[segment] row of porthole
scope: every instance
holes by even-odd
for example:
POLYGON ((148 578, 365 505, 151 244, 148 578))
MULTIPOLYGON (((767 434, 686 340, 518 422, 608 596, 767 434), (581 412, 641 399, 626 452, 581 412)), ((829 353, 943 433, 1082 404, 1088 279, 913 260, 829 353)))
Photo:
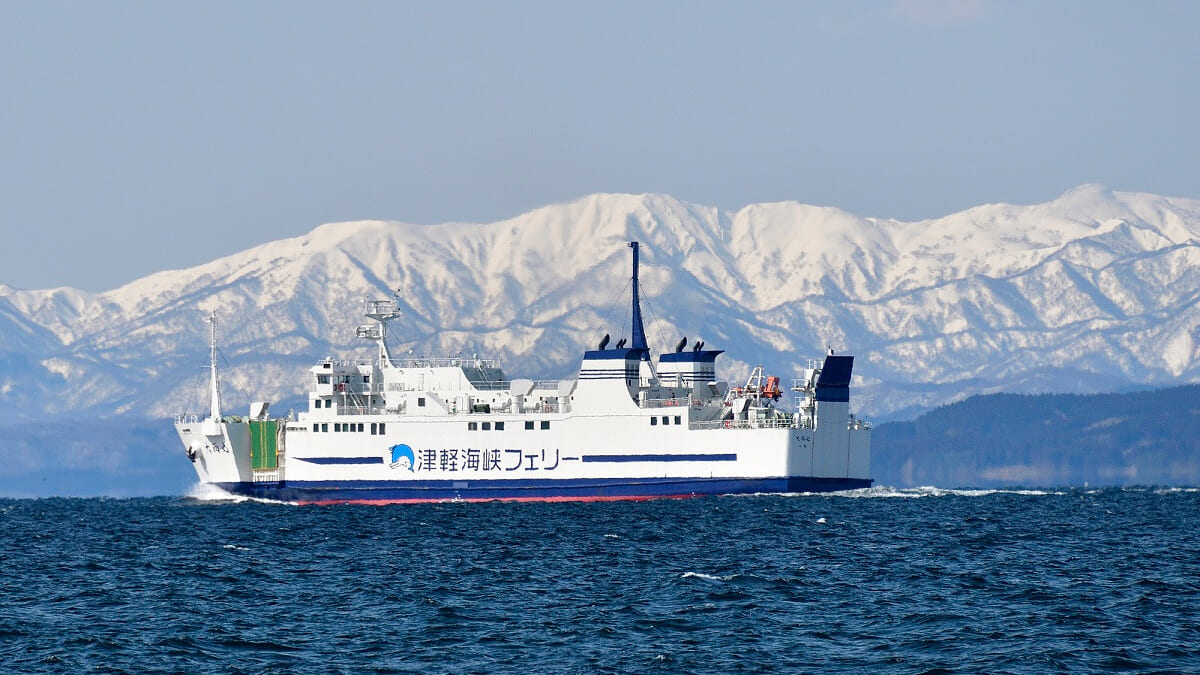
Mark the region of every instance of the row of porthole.
MULTIPOLYGON (((664 426, 670 425, 671 421, 671 416, 661 416, 661 424, 664 426)), ((659 417, 650 417, 650 426, 656 426, 659 422, 659 417)), ((681 416, 676 415, 673 419, 675 425, 682 425, 681 416)))
MULTIPOLYGON (((365 425, 362 423, 334 423, 334 432, 361 432, 365 431, 365 425)), ((329 423, 314 423, 312 429, 315 432, 320 432, 325 433, 329 432, 329 423)))
MULTIPOLYGON (((467 427, 469 431, 475 431, 479 430, 488 431, 493 430, 500 431, 505 430, 505 422, 501 421, 494 422, 476 422, 472 421, 467 423, 467 427)), ((524 421, 524 430, 535 430, 535 421, 524 421)), ((538 424, 541 430, 550 430, 550 421, 544 420, 538 424)))

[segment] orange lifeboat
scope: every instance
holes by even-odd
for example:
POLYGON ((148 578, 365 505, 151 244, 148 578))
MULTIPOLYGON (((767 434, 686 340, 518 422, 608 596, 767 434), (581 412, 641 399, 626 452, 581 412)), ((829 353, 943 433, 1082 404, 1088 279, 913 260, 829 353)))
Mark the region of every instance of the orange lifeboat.
POLYGON ((780 378, 777 376, 768 376, 766 384, 763 390, 762 395, 767 398, 776 399, 780 398, 781 394, 780 387, 780 378))

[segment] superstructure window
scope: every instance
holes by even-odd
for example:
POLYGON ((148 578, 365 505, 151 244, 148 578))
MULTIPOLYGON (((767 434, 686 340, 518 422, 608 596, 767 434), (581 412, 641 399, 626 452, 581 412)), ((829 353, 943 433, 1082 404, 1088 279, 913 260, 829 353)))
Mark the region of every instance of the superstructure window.
POLYGON ((377 423, 371 423, 370 434, 373 435, 377 435, 377 423))
POLYGON ((532 430, 536 427, 535 426, 533 421, 526 421, 525 420, 524 425, 525 430, 532 430))
POLYGON ((541 421, 540 424, 540 429, 543 430, 549 430, 550 428, 550 422, 548 421, 541 421))
POLYGON ((328 427, 328 423, 322 423, 321 426, 321 430, 323 433, 327 433, 329 431, 328 427))
POLYGON ((384 435, 386 431, 386 423, 381 422, 380 424, 379 422, 379 433, 380 435, 384 435))
POLYGON ((317 384, 330 384, 330 376, 326 374, 318 374, 317 377, 317 384))
POLYGON ((482 422, 482 430, 487 431, 487 430, 491 430, 491 423, 489 422, 482 422))
POLYGON ((478 429, 478 426, 476 422, 468 422, 468 430, 474 431, 478 429))
POLYGON ((657 426, 658 419, 655 417, 651 417, 650 420, 650 425, 653 426, 657 426))
POLYGON ((669 424, 669 416, 662 416, 662 424, 665 426, 669 424))
POLYGON ((675 416, 674 419, 674 424, 676 425, 680 425, 681 423, 681 416, 675 416))
POLYGON ((339 423, 335 423, 334 426, 334 432, 341 432, 343 426, 339 423))
POLYGON ((425 407, 426 403, 426 399, 423 397, 418 397, 417 402, 418 407, 425 407))
POLYGON ((505 426, 505 424, 503 421, 499 421, 495 423, 495 430, 500 431, 504 430, 505 426))

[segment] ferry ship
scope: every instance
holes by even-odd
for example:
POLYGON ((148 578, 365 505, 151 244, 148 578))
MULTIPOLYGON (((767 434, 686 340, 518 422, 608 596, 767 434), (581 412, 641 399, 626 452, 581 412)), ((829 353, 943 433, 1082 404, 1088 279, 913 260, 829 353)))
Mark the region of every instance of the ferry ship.
POLYGON ((681 339, 673 351, 653 359, 646 340, 639 299, 639 243, 632 242, 631 336, 612 345, 607 334, 594 349, 584 351, 576 378, 553 381, 509 378, 495 360, 476 358, 396 358, 387 345, 388 323, 400 316, 395 300, 369 302, 357 337, 376 343, 376 359, 363 361, 323 359, 310 369, 307 410, 272 419, 267 402, 252 402, 246 417, 222 414, 217 368, 216 314, 211 315, 209 414, 176 416, 176 429, 201 482, 237 495, 302 504, 435 502, 496 500, 573 501, 667 498, 730 494, 824 492, 870 487, 870 425, 848 412, 853 356, 829 354, 820 361, 810 361, 791 384, 795 410, 784 409, 781 380, 756 367, 743 384, 716 380, 715 361, 724 351, 681 339))

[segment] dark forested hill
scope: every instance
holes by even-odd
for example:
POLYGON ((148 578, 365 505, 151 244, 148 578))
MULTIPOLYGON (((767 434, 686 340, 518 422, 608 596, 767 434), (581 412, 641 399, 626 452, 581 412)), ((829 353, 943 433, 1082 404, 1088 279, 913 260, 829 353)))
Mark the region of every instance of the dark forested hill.
POLYGON ((1200 485, 1200 386, 1193 386, 1120 394, 1078 395, 1025 395, 1003 394, 979 396, 929 412, 912 421, 879 424, 873 435, 872 472, 878 484, 899 486, 932 485, 943 487, 968 486, 1150 485, 1200 485))

